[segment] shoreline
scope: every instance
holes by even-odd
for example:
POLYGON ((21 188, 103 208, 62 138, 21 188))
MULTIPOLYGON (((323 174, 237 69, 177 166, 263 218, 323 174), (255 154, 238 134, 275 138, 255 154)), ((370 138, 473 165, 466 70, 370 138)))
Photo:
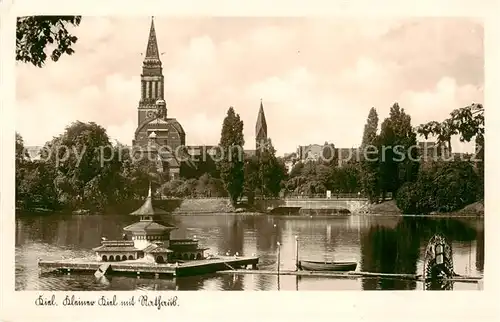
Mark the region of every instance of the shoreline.
POLYGON ((379 204, 371 204, 366 206, 362 211, 364 214, 371 215, 377 215, 377 213, 382 213, 381 215, 385 216, 389 215, 407 217, 430 217, 434 218, 443 217, 458 217, 469 217, 484 218, 485 215, 484 210, 484 201, 477 201, 471 204, 467 205, 461 209, 455 211, 449 212, 432 212, 428 214, 404 214, 397 206, 394 200, 388 200, 390 201, 385 201, 379 204))
MULTIPOLYGON (((229 212, 225 211, 194 211, 192 212, 174 212, 169 215, 176 216, 188 216, 199 215, 203 216, 222 215, 236 215, 253 216, 270 215, 278 217, 299 218, 328 218, 356 216, 369 217, 411 217, 434 218, 469 218, 484 219, 484 214, 462 213, 447 213, 425 214, 403 214, 394 212, 378 213, 356 212, 348 214, 341 214, 337 213, 327 214, 319 214, 311 215, 307 214, 299 215, 275 214, 254 211, 244 212, 239 212, 233 211, 229 212)), ((25 217, 31 215, 35 216, 40 215, 65 214, 65 211, 46 211, 24 210, 16 209, 16 217, 20 212, 24 212, 25 217)), ((85 216, 106 215, 101 213, 77 214, 71 213, 71 216, 85 216)), ((121 215, 119 214, 109 214, 112 215, 121 215)))
MULTIPOLYGON (((323 209, 303 208, 299 209, 308 213, 299 213, 292 215, 288 214, 270 213, 270 211, 260 211, 253 207, 236 207, 225 204, 214 207, 210 207, 206 210, 201 208, 199 209, 176 209, 170 212, 171 215, 185 216, 192 215, 225 215, 229 214, 234 215, 238 214, 247 215, 270 215, 288 217, 292 216, 295 217, 341 217, 354 215, 359 216, 375 216, 398 217, 420 217, 437 218, 441 217, 446 218, 484 218, 484 202, 480 201, 470 204, 457 211, 449 212, 432 212, 428 214, 403 214, 396 204, 394 200, 390 200, 377 204, 370 204, 366 205, 354 212, 347 213, 339 212, 337 208, 329 210, 323 209)), ((102 211, 93 212, 86 209, 66 209, 54 210, 38 208, 32 209, 24 209, 17 207, 15 209, 15 214, 22 213, 35 215, 68 214, 81 216, 84 215, 107 215, 102 211)), ((110 214, 115 212, 111 210, 110 214)))

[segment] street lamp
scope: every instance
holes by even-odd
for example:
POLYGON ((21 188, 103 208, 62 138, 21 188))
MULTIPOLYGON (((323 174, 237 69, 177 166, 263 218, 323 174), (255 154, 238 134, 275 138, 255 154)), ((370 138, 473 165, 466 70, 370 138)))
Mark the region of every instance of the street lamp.
POLYGON ((279 277, 280 271, 280 243, 278 240, 277 245, 277 271, 279 277))
POLYGON ((295 253, 296 263, 295 267, 296 266, 295 270, 297 271, 299 267, 299 251, 298 236, 295 236, 295 253))

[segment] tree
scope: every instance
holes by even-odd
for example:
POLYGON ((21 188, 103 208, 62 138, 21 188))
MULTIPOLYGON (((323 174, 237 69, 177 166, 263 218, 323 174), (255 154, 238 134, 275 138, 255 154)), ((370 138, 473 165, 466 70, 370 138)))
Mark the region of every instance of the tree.
POLYGON ((111 146, 108 136, 104 128, 92 122, 88 123, 77 121, 66 128, 65 132, 47 143, 41 153, 42 159, 55 169, 56 173, 55 184, 61 202, 72 208, 77 207, 84 207, 88 209, 99 209, 109 203, 117 201, 125 185, 120 175, 123 165, 118 155, 119 151, 111 146))
POLYGON ((37 208, 50 209, 57 209, 60 205, 55 185, 56 171, 51 165, 42 161, 38 160, 25 165, 22 177, 16 179, 16 204, 26 209, 33 209, 37 208))
POLYGON ((116 179, 123 179, 125 183, 122 191, 123 195, 129 198, 143 198, 147 192, 150 184, 151 185, 153 193, 168 180, 168 173, 159 171, 157 162, 153 161, 146 154, 139 158, 140 154, 135 155, 136 151, 117 147, 116 149, 122 151, 121 157, 122 161, 121 176, 116 179))
POLYGON ((375 108, 373 107, 372 107, 369 112, 367 120, 367 122, 364 127, 364 130, 362 139, 361 148, 363 148, 374 143, 376 139, 377 135, 378 127, 378 121, 379 123, 378 115, 375 108))
POLYGON ((253 204, 255 197, 256 191, 260 185, 260 172, 259 174, 260 169, 259 158, 255 155, 245 159, 244 174, 245 181, 244 184, 244 192, 247 197, 249 205, 253 204))
POLYGON ((471 163, 467 161, 460 161, 450 162, 441 161, 434 162, 428 167, 419 172, 418 178, 416 182, 406 182, 397 193, 396 202, 399 208, 405 213, 419 214, 424 213, 428 213, 433 211, 448 212, 457 210, 468 204, 473 203, 476 199, 477 191, 480 187, 480 180, 475 172, 471 163))
POLYGON ((296 152, 292 152, 294 153, 286 154, 284 155, 283 160, 286 163, 291 163, 292 167, 296 165, 299 160, 296 152))
POLYGON ((484 136, 485 132, 484 113, 484 108, 482 104, 476 104, 474 103, 463 108, 457 109, 451 112, 451 120, 453 128, 457 131, 460 136, 460 142, 469 142, 475 137, 476 149, 474 158, 480 182, 478 192, 478 197, 483 200, 484 196, 484 158, 485 140, 484 136))
POLYGON ((178 192, 179 187, 183 186, 184 181, 180 179, 174 179, 164 183, 160 189, 162 195, 165 196, 175 197, 179 197, 178 192))
POLYGON ((171 180, 163 184, 161 188, 160 188, 162 195, 174 197, 226 197, 227 195, 222 180, 212 177, 208 174, 204 174, 197 179, 192 178, 187 180, 177 179, 171 180))
POLYGON ((398 190, 404 182, 411 181, 415 181, 418 171, 416 134, 411 125, 411 117, 396 103, 391 107, 389 117, 384 120, 381 127, 381 131, 378 144, 379 144, 380 161, 380 187, 384 198, 386 192, 390 192, 395 196, 398 190))
POLYGON ((58 208, 59 204, 55 187, 54 182, 56 175, 55 169, 51 165, 39 160, 31 161, 29 155, 25 148, 22 136, 16 132, 15 153, 15 159, 16 167, 15 171, 16 189, 16 206, 27 209, 41 208, 48 209, 54 209, 58 208))
POLYGON ((474 103, 466 107, 453 110, 450 114, 450 117, 441 122, 433 121, 423 124, 417 127, 416 132, 427 139, 429 135, 436 136, 438 143, 446 143, 451 153, 451 137, 454 135, 460 135, 460 141, 463 142, 465 141, 470 142, 471 139, 477 136, 484 136, 484 109, 482 104, 476 104, 474 103))
POLYGON ((477 135, 476 140, 476 147, 475 156, 478 173, 479 181, 478 198, 480 199, 484 199, 484 148, 485 150, 484 133, 483 135, 482 133, 477 135))
POLYGON ((24 141, 22 137, 19 133, 15 132, 15 155, 16 167, 21 166, 27 161, 30 157, 24 146, 24 141))
POLYGON ((299 162, 295 164, 290 171, 289 176, 289 178, 293 178, 301 175, 302 172, 304 168, 305 163, 303 162, 299 162))
MULTIPOLYGON (((212 178, 220 178, 216 163, 213 158, 209 151, 209 147, 202 147, 199 155, 193 160, 188 157, 188 162, 182 162, 180 168, 180 175, 182 178, 189 179, 193 178, 197 179, 205 174, 209 174, 212 178)), ((187 150, 186 153, 190 153, 187 150)))
MULTIPOLYGON (((111 145, 105 129, 93 122, 85 123, 77 121, 68 126, 63 133, 46 143, 40 154, 40 160, 32 161, 26 160, 22 157, 24 149, 21 135, 16 135, 16 147, 18 163, 23 162, 16 170, 16 202, 18 206, 29 209, 36 208, 43 208, 55 210, 56 208, 75 209, 103 210, 108 206, 113 206, 123 201, 136 198, 143 198, 147 192, 150 182, 154 190, 168 180, 168 173, 159 171, 157 163, 145 157, 139 158, 131 151, 119 143, 111 145)), ((217 186, 218 182, 210 182, 211 187, 217 186)))
POLYGON ((457 133, 452 124, 451 119, 448 119, 440 123, 436 121, 432 121, 421 125, 416 129, 417 133, 424 136, 427 141, 429 135, 435 135, 437 138, 438 149, 442 147, 442 146, 446 146, 449 152, 452 153, 451 141, 451 137, 457 133))
POLYGON ((470 142, 474 137, 476 144, 476 152, 475 159, 482 188, 478 191, 480 196, 484 193, 484 126, 484 108, 482 104, 474 104, 453 110, 450 114, 450 117, 441 122, 433 121, 423 124, 417 127, 416 132, 427 139, 429 135, 436 136, 438 144, 442 143, 446 143, 451 154, 451 136, 458 135, 461 142, 470 142))
POLYGON ((346 193, 354 193, 360 190, 360 178, 361 177, 360 166, 357 164, 349 163, 342 167, 332 169, 331 174, 331 178, 329 188, 334 191, 346 193))
POLYGON ((24 140, 20 134, 16 132, 15 137, 15 169, 16 191, 16 197, 19 195, 20 191, 18 190, 19 184, 23 178, 25 171, 25 166, 28 159, 29 161, 29 156, 26 151, 24 144, 24 140))
POLYGON ((47 55, 45 51, 47 47, 53 47, 49 57, 55 62, 58 61, 61 56, 65 54, 70 55, 74 53, 72 46, 76 43, 78 38, 70 33, 67 28, 68 25, 77 26, 80 24, 81 16, 26 16, 17 18, 16 41, 16 60, 21 62, 30 63, 38 67, 42 67, 46 61, 47 55))
POLYGON ((265 146, 258 155, 259 169, 259 178, 261 185, 260 189, 263 196, 277 197, 281 189, 282 182, 286 177, 286 168, 284 162, 276 157, 276 152, 269 138, 265 146))
POLYGON ((375 108, 373 106, 370 110, 364 129, 361 146, 362 157, 361 162, 361 183, 363 191, 368 197, 371 202, 378 201, 380 193, 379 170, 380 165, 377 150, 379 146, 377 133, 378 129, 378 115, 375 108))
POLYGON ((217 163, 222 180, 234 206, 243 192, 244 176, 243 148, 244 144, 243 129, 243 122, 238 114, 236 114, 233 107, 230 107, 224 120, 221 132, 221 137, 219 145, 219 157, 220 161, 217 163))
POLYGON ((20 134, 16 132, 15 137, 15 174, 16 188, 15 192, 16 198, 16 202, 23 200, 25 191, 27 189, 20 189, 25 176, 27 170, 26 167, 29 161, 29 156, 26 151, 24 144, 24 140, 20 134))
POLYGON ((319 161, 308 161, 310 162, 297 164, 292 170, 285 184, 287 190, 297 194, 311 195, 322 194, 329 190, 336 192, 352 193, 360 190, 361 184, 361 173, 360 164, 352 162, 340 167, 333 165, 328 165, 319 161))

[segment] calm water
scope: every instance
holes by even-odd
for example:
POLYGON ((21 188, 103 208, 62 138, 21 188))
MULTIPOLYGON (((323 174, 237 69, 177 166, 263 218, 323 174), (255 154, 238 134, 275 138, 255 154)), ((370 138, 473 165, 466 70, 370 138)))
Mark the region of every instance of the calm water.
MULTIPOLYGON (((421 274, 424 251, 430 237, 438 232, 444 235, 453 246, 455 271, 460 274, 482 275, 484 264, 484 221, 480 219, 441 219, 381 216, 313 217, 290 217, 248 214, 226 215, 189 215, 168 217, 168 221, 179 228, 172 233, 172 238, 189 238, 196 236, 202 245, 209 248, 208 253, 238 252, 245 255, 259 254, 261 269, 274 269, 277 263, 277 242, 281 242, 280 255, 281 269, 295 269, 295 235, 300 237, 299 258, 306 259, 355 260, 359 262, 359 269, 363 271, 421 274)), ((374 278, 358 279, 338 279, 309 277, 250 275, 209 275, 194 277, 155 279, 111 276, 103 281, 96 281, 93 275, 59 275, 40 273, 37 267, 37 258, 50 259, 93 256, 92 248, 98 246, 102 236, 112 239, 120 239, 123 227, 135 221, 131 216, 112 215, 100 216, 50 215, 19 215, 16 220, 16 290, 23 290, 186 290, 396 290, 422 290, 423 286, 421 282, 374 278)), ((471 283, 454 283, 453 290, 477 290, 479 285, 471 283)))

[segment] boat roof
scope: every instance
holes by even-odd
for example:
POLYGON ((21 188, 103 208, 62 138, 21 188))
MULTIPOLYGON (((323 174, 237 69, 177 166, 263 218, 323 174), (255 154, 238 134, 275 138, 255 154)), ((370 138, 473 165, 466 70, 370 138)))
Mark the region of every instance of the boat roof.
POLYGON ((150 183, 149 188, 148 195, 143 205, 139 208, 130 214, 130 215, 141 216, 146 216, 165 215, 169 214, 168 212, 162 209, 156 208, 154 207, 151 189, 151 185, 150 183))

